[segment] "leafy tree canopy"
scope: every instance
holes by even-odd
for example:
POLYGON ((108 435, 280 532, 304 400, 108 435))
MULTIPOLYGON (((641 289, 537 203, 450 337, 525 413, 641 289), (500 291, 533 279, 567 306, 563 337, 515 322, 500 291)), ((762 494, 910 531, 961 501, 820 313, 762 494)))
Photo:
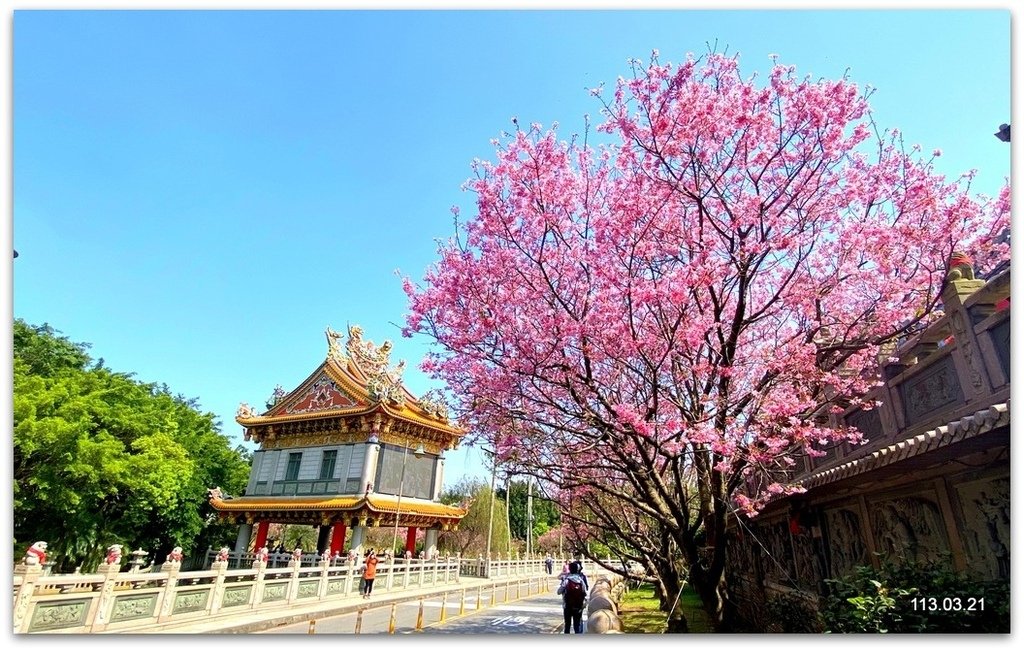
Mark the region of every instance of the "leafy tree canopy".
POLYGON ((249 458, 244 448, 231 448, 228 438, 219 433, 214 414, 201 412, 196 401, 171 394, 167 386, 140 382, 127 373, 115 372, 87 354, 88 345, 70 341, 48 325, 32 326, 17 318, 14 323, 13 397, 14 433, 13 490, 15 559, 35 540, 46 540, 60 571, 98 563, 106 547, 114 543, 147 550, 156 562, 178 544, 188 553, 222 541, 227 532, 214 520, 206 500, 206 489, 217 485, 230 492, 241 492, 248 478, 249 458))

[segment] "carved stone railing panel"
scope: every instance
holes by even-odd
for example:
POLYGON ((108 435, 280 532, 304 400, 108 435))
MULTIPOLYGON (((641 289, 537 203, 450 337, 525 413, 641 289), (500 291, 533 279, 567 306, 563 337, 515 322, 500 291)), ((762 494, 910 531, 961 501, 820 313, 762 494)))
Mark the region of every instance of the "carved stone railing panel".
POLYGON ((110 619, 110 623, 150 617, 155 615, 159 595, 155 593, 143 595, 129 595, 116 597, 110 619))
POLYGON ((45 632, 60 629, 74 628, 86 625, 86 618, 92 598, 71 600, 52 601, 38 605, 34 610, 28 632, 45 632))
POLYGON ((212 588, 197 590, 186 590, 180 591, 175 594, 175 602, 172 611, 172 615, 177 615, 187 613, 204 611, 207 607, 212 588))
POLYGON ((904 381, 899 388, 904 408, 905 421, 908 428, 934 414, 964 402, 963 394, 957 375, 955 363, 949 354, 937 360, 926 369, 904 381))
POLYGON ((992 328, 989 332, 1001 367, 1006 378, 1009 379, 1011 374, 1010 353, 1010 320, 1008 317, 1006 320, 992 328))
POLYGON ((964 482, 954 486, 963 520, 959 528, 964 545, 968 570, 971 574, 986 579, 1010 580, 1010 480, 1008 476, 964 482))
POLYGON ((854 427, 860 431, 869 444, 883 441, 884 433, 882 423, 880 409, 877 408, 869 410, 856 410, 846 417, 846 424, 854 427))

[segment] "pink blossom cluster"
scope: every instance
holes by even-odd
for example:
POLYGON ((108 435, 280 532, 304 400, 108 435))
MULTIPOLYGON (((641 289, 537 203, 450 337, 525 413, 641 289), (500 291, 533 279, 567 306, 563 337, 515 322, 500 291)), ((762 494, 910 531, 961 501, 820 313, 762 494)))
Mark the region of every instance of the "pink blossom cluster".
POLYGON ((494 161, 477 161, 465 187, 476 195, 476 213, 440 251, 421 284, 404 279, 410 307, 405 334, 424 333, 440 345, 423 366, 455 395, 462 422, 506 460, 563 482, 573 472, 654 492, 671 479, 649 478, 653 470, 695 469, 697 480, 727 487, 738 509, 754 513, 766 497, 799 490, 785 480, 800 455, 817 455, 836 442, 858 443, 860 433, 835 421, 835 403, 869 407, 862 397, 879 382, 878 358, 884 344, 932 316, 951 251, 964 250, 987 269, 1008 256, 1008 246, 994 242, 1009 226, 1009 187, 994 200, 969 195, 970 174, 947 180, 894 130, 875 137, 866 94, 849 80, 800 79, 793 68, 775 64, 765 81, 740 75, 738 58, 712 55, 675 66, 654 59, 617 83, 596 131, 610 142, 599 147, 534 125, 498 142, 494 161), (746 494, 747 479, 758 473, 780 477, 746 494))

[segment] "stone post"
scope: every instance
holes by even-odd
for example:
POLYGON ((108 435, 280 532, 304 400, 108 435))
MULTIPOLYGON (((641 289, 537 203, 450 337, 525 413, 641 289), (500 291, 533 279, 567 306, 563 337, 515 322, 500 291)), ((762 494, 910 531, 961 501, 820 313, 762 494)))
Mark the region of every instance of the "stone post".
POLYGON ((31 621, 26 621, 37 582, 42 575, 43 570, 41 565, 28 565, 21 563, 14 568, 14 575, 22 577, 22 582, 15 595, 13 619, 13 629, 14 634, 25 632, 31 621))
POLYGON ((253 596, 250 604, 254 607, 262 603, 263 599, 263 592, 266 580, 266 572, 268 563, 260 560, 255 560, 252 565, 252 569, 256 572, 254 583, 253 596))
POLYGON ((988 396, 994 391, 985 366, 982 351, 977 340, 972 321, 964 304, 968 297, 986 285, 984 280, 975 280, 962 279, 949 281, 943 291, 942 296, 943 307, 949 319, 949 323, 955 339, 956 347, 952 354, 964 395, 968 402, 988 396))
POLYGON ((221 608, 225 587, 226 572, 229 566, 229 561, 215 561, 211 566, 211 570, 218 572, 215 579, 210 606, 209 613, 211 615, 217 614, 221 608))
POLYGON ((97 573, 102 576, 104 581, 100 591, 100 596, 95 619, 89 632, 101 632, 108 627, 114 601, 113 593, 120 570, 120 564, 109 564, 105 562, 97 567, 97 573))
POLYGON ((326 597, 328 585, 330 564, 330 557, 326 558, 322 558, 320 562, 321 572, 321 579, 318 588, 318 598, 322 600, 326 597))
POLYGON ((301 558, 293 558, 288 562, 288 567, 292 570, 287 593, 287 603, 293 603, 298 598, 299 579, 299 575, 302 563, 301 558))
POLYGON ((168 574, 167 581, 161 594, 161 600, 157 607, 157 621, 160 623, 170 620, 173 614, 174 603, 176 598, 178 576, 180 571, 181 565, 181 561, 165 561, 161 566, 160 571, 168 574))
POLYGON ((350 595, 355 573, 355 565, 353 557, 349 557, 347 564, 347 574, 345 579, 344 592, 345 596, 350 595))

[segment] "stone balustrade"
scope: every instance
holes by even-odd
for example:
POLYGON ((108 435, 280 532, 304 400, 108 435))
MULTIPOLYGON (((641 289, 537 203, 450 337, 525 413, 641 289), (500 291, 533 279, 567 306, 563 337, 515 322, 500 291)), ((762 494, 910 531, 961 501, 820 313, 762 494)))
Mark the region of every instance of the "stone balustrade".
MULTIPOLYGON (((93 633, 131 629, 150 624, 176 623, 232 612, 271 610, 285 604, 314 603, 357 595, 360 573, 355 564, 333 565, 325 561, 312 566, 294 563, 284 568, 269 568, 261 562, 248 569, 230 569, 228 562, 214 562, 209 570, 182 572, 178 563, 165 563, 158 571, 144 572, 121 571, 121 567, 102 565, 93 574, 44 575, 40 566, 19 565, 14 568, 14 633, 93 633)), ((382 563, 377 566, 376 593, 459 583, 460 558, 454 557, 429 561, 382 563)))

